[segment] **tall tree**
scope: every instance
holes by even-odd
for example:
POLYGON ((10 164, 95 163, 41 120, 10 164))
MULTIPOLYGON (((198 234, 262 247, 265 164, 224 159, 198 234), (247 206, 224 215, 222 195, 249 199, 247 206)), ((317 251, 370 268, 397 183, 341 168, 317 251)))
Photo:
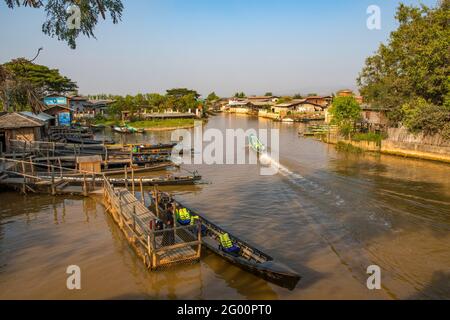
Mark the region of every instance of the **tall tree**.
POLYGON ((215 94, 217 93, 213 92, 208 95, 206 100, 210 102, 215 101, 221 99, 215 94))
POLYGON ((59 40, 67 42, 72 49, 76 49, 76 40, 80 34, 95 38, 94 31, 100 17, 105 20, 108 13, 111 19, 114 24, 118 23, 121 19, 123 8, 121 0, 30 0, 5 0, 8 7, 12 9, 22 6, 38 9, 43 8, 47 18, 42 27, 42 31, 50 37, 55 37, 59 40), (71 29, 67 27, 67 21, 72 14, 67 12, 68 6, 77 5, 80 10, 80 29, 75 28, 71 29))
POLYGON ((191 94, 195 96, 196 100, 197 99, 201 96, 197 91, 188 89, 186 88, 173 88, 175 89, 171 89, 167 90, 167 96, 173 96, 177 98, 181 98, 185 96, 191 95, 191 94))
POLYGON ((75 82, 66 77, 61 75, 57 69, 51 69, 42 65, 35 64, 24 58, 18 58, 4 64, 4 67, 12 72, 18 79, 28 82, 35 87, 39 95, 41 96, 52 93, 63 94, 69 92, 74 91, 78 88, 75 82))
MULTIPOLYGON (((375 55, 368 58, 364 67, 357 80, 362 94, 367 102, 371 103, 375 107, 381 107, 390 109, 388 115, 393 123, 404 122, 406 115, 404 106, 408 105, 420 108, 432 104, 442 108, 448 105, 450 86, 450 0, 443 0, 434 8, 430 8, 424 5, 418 7, 401 4, 397 11, 396 18, 399 23, 398 29, 391 33, 388 43, 381 45, 375 55)), ((438 110, 435 108, 428 108, 428 110, 438 110)), ((422 113, 414 112, 417 116, 422 113)))

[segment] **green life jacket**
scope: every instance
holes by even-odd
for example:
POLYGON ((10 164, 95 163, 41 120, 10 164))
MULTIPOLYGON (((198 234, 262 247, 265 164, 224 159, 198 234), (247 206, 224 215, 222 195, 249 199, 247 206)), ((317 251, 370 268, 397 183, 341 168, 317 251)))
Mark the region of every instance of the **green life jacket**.
POLYGON ((186 208, 182 208, 177 211, 177 214, 178 220, 183 221, 187 221, 191 220, 191 217, 187 209, 186 208))
POLYGON ((191 220, 190 225, 192 225, 196 224, 197 220, 199 220, 199 217, 197 216, 191 216, 191 220))
POLYGON ((232 248, 233 244, 228 234, 229 233, 225 233, 220 235, 220 242, 222 247, 226 249, 232 248))

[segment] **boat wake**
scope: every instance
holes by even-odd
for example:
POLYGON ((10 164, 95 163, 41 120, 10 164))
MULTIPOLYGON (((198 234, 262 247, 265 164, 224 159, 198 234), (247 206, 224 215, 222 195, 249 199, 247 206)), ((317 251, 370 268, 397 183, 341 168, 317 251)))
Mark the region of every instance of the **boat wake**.
POLYGON ((313 181, 306 178, 300 174, 292 171, 274 159, 267 153, 260 154, 260 161, 262 165, 272 166, 278 173, 287 179, 291 183, 309 192, 319 193, 325 195, 325 196, 334 198, 336 206, 341 206, 345 204, 345 200, 340 196, 336 194, 331 190, 313 181))

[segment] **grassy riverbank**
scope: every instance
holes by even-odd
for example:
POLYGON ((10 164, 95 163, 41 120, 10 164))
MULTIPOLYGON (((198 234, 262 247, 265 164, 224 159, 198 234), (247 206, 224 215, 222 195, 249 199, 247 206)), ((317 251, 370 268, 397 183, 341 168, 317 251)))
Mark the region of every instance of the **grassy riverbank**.
MULTIPOLYGON (((146 120, 140 121, 124 122, 128 125, 138 129, 143 129, 147 131, 156 131, 171 130, 179 128, 189 128, 194 127, 194 122, 199 119, 158 119, 156 120, 146 120)), ((98 125, 111 126, 115 125, 119 126, 123 125, 123 122, 118 120, 102 119, 96 121, 95 124, 98 125)))
POLYGON ((195 119, 164 119, 160 120, 151 120, 139 121, 129 122, 128 125, 129 125, 136 128, 143 129, 157 129, 168 128, 193 127, 195 119))

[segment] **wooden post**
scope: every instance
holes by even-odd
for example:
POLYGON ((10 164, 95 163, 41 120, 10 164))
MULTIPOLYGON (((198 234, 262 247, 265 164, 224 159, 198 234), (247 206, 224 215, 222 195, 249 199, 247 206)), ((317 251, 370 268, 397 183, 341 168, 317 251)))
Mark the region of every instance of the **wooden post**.
POLYGON ((154 187, 154 194, 155 204, 155 208, 156 214, 159 219, 161 219, 159 209, 159 195, 156 184, 154 187))
POLYGON ((59 170, 60 168, 59 172, 60 170, 60 176, 62 179, 63 175, 63 172, 62 167, 61 158, 58 158, 59 170))
POLYGON ((34 166, 32 162, 32 158, 30 155, 30 168, 32 176, 34 176, 34 166))
POLYGON ((119 219, 120 227, 122 227, 122 218, 123 214, 122 201, 122 194, 120 191, 119 196, 119 219))
POLYGON ((140 184, 141 200, 142 203, 145 207, 145 197, 143 188, 143 184, 142 177, 140 179, 140 184))
POLYGON ((132 184, 132 193, 134 197, 135 195, 135 188, 134 175, 134 171, 133 166, 131 166, 131 170, 132 184))
POLYGON ((128 188, 128 176, 127 172, 127 168, 126 164, 124 168, 125 180, 125 187, 128 188))
POLYGON ((150 261, 150 269, 152 266, 152 251, 151 246, 150 235, 147 235, 147 248, 150 261))
POLYGON ((105 169, 108 169, 108 149, 105 145, 105 169))
POLYGON ((50 167, 52 168, 51 179, 51 191, 52 195, 55 195, 56 194, 55 185, 54 167, 55 166, 50 167))
POLYGON ((152 247, 153 251, 152 258, 152 264, 155 269, 157 267, 156 250, 156 243, 154 229, 154 223, 153 226, 152 230, 150 230, 152 237, 151 236, 152 242, 152 247))
POLYGON ((197 255, 199 259, 201 255, 201 239, 202 235, 201 230, 202 224, 199 218, 197 221, 197 239, 199 243, 198 246, 197 255))
POLYGON ((87 188, 86 174, 83 174, 83 195, 86 196, 88 195, 87 188))
POLYGON ((26 193, 26 181, 27 183, 26 179, 27 179, 25 175, 26 174, 25 169, 25 164, 23 161, 21 162, 22 166, 23 180, 22 191, 25 195, 26 193))
POLYGON ((137 206, 133 205, 133 229, 136 233, 136 207, 137 206))
POLYGON ((173 224, 174 238, 175 240, 176 234, 176 230, 177 228, 176 223, 177 225, 177 220, 176 216, 177 206, 175 202, 173 204, 173 219, 174 223, 173 224))

